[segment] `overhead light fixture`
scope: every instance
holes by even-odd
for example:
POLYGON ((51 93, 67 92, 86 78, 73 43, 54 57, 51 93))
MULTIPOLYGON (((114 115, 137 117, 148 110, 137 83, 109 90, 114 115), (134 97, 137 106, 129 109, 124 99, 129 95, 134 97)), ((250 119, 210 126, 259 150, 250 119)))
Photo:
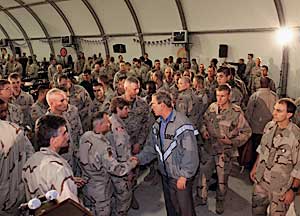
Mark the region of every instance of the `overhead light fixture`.
POLYGON ((276 32, 276 36, 278 43, 282 45, 286 45, 290 43, 292 40, 294 35, 292 29, 287 27, 283 27, 279 29, 276 32))

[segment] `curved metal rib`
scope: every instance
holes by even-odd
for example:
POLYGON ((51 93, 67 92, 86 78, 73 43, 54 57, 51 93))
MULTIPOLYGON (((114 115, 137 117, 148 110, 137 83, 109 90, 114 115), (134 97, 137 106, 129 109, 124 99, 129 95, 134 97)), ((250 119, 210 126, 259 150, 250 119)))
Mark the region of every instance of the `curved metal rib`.
MULTIPOLYGON (((75 33, 69 21, 62 10, 59 7, 53 0, 46 0, 46 2, 48 2, 56 11, 63 20, 67 27, 72 37, 75 37, 75 33)), ((79 50, 79 47, 77 43, 77 41, 74 45, 75 50, 78 54, 79 50)))
POLYGON ((0 24, 0 29, 8 40, 10 41, 8 42, 13 54, 14 57, 16 55, 15 48, 13 44, 9 35, 4 27, 0 24))
POLYGON ((17 26, 20 30, 23 35, 24 38, 28 46, 31 56, 35 55, 34 54, 31 42, 26 32, 19 22, 9 11, 5 9, 0 5, 0 10, 4 12, 7 16, 9 16, 12 20, 17 26))
MULTIPOLYGON (((283 98, 284 97, 287 95, 287 83, 288 79, 289 63, 289 48, 286 44, 283 48, 282 57, 281 71, 280 78, 280 94, 283 98)), ((281 0, 274 0, 274 2, 275 6, 279 21, 280 27, 285 27, 286 25, 286 21, 282 4, 281 0)))
POLYGON ((135 25, 136 26, 139 39, 141 48, 142 55, 146 54, 145 53, 145 45, 143 35, 140 24, 134 9, 130 1, 131 0, 125 0, 125 2, 131 14, 134 21, 135 25))
POLYGON ((46 28, 41 20, 35 12, 21 0, 14 0, 18 3, 29 12, 32 16, 38 23, 43 31, 48 41, 49 46, 51 51, 51 53, 55 55, 55 51, 54 48, 53 43, 50 39, 50 36, 46 28))
POLYGON ((95 11, 91 5, 88 0, 82 0, 82 1, 90 12, 94 19, 100 32, 101 36, 102 37, 104 41, 103 41, 105 49, 106 55, 109 55, 110 53, 108 44, 104 29, 100 21, 100 20, 95 11))

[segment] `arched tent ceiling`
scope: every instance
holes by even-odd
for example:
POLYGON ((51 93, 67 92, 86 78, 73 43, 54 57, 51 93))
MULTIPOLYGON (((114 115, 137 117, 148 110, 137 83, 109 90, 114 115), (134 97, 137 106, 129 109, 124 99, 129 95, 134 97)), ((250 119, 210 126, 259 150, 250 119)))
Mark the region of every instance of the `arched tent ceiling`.
MULTIPOLYGON (((189 33, 190 44, 184 45, 188 53, 195 54, 195 49, 205 48, 203 52, 209 53, 212 46, 216 49, 216 43, 227 42, 233 42, 233 38, 256 41, 251 35, 243 36, 243 34, 266 33, 256 37, 265 40, 270 36, 269 32, 273 32, 285 24, 299 30, 300 24, 300 19, 298 15, 299 1, 295 0, 284 1, 280 0, 254 0, 250 1, 230 0, 225 1, 213 0, 201 0, 197 1, 191 0, 153 0, 149 1, 133 0, 6 0, 0 0, 0 37, 11 39, 12 52, 14 52, 13 45, 22 47, 25 51, 46 56, 45 53, 58 53, 61 45, 59 40, 61 36, 74 36, 77 42, 74 49, 68 48, 72 54, 84 49, 103 52, 107 55, 113 53, 112 45, 116 43, 126 43, 130 48, 130 54, 125 55, 138 56, 146 52, 161 52, 165 57, 168 53, 162 48, 156 48, 152 46, 147 46, 147 41, 162 41, 168 39, 174 30, 186 29, 189 33), (213 38, 216 42, 210 47, 209 38, 213 38), (221 34, 232 34, 231 39, 221 34)), ((283 64, 279 67, 284 71, 288 69, 289 50, 285 46, 278 58, 283 64)), ((242 45, 245 41, 240 41, 236 43, 242 45)), ((171 48, 172 52, 179 48, 171 48)), ((240 55, 246 53, 234 52, 240 55)), ((201 51, 195 55, 201 55, 201 51)), ((291 52, 295 52, 295 47, 291 52)))

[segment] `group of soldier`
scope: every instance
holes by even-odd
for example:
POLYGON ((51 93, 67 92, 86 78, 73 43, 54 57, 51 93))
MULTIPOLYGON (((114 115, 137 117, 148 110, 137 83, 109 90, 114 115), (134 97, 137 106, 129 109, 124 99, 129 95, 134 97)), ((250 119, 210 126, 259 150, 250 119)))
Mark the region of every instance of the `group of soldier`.
POLYGON ((224 203, 228 186, 228 181, 234 161, 251 151, 252 158, 247 165, 251 170, 250 176, 254 183, 252 205, 253 215, 267 215, 267 206, 271 215, 285 215, 298 192, 300 173, 300 163, 299 146, 300 131, 296 123, 300 122, 299 117, 298 102, 288 98, 278 99, 274 82, 268 75, 268 69, 266 65, 261 66, 261 58, 253 59, 253 54, 249 54, 247 64, 239 61, 237 71, 229 63, 218 67, 216 59, 212 59, 211 65, 206 68, 193 59, 192 64, 185 58, 173 63, 173 57, 165 58, 162 67, 159 60, 151 61, 147 54, 141 58, 134 58, 132 63, 126 62, 119 55, 119 62, 115 63, 113 58, 85 62, 84 58, 79 58, 75 73, 76 78, 65 73, 62 65, 52 60, 48 72, 49 85, 38 86, 36 99, 22 90, 22 73, 10 73, 7 79, 0 79, 0 150, 1 156, 0 215, 19 215, 18 207, 21 203, 44 194, 53 188, 60 193, 59 201, 70 198, 85 206, 95 215, 105 216, 112 215, 127 215, 130 207, 138 208, 133 189, 141 167, 157 160, 158 171, 161 175, 167 213, 171 216, 195 216, 194 206, 207 204, 209 183, 214 173, 217 177, 216 204, 216 213, 220 214, 224 213, 224 203))

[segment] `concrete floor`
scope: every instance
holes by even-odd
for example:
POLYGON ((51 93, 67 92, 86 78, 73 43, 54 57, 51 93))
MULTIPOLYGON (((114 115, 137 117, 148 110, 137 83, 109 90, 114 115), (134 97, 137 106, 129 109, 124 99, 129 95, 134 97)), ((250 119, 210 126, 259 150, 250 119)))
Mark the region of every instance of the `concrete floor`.
MULTIPOLYGON (((249 179, 249 172, 245 170, 241 175, 239 172, 239 168, 235 167, 229 180, 229 190, 227 194, 223 216, 251 216, 251 202, 252 184, 249 179)), ((130 209, 129 216, 167 216, 165 208, 163 195, 162 191, 162 187, 159 180, 159 184, 153 185, 151 183, 147 182, 142 183, 136 191, 136 196, 139 201, 140 207, 139 211, 130 209)), ((215 192, 209 191, 209 197, 207 206, 198 206, 196 209, 196 214, 199 216, 212 216, 217 215, 215 212, 215 192)), ((296 215, 290 212, 286 215, 291 216, 296 215)))

